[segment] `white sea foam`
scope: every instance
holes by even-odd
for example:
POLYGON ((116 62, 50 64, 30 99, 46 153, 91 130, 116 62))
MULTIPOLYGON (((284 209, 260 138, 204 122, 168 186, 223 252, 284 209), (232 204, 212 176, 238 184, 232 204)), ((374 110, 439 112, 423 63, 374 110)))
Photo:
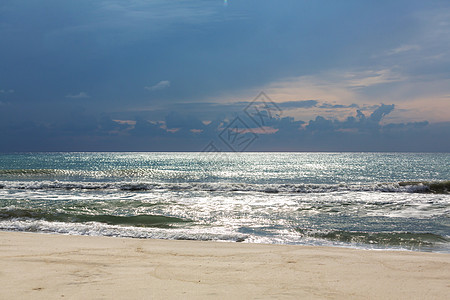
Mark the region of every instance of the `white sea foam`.
POLYGON ((211 240, 220 241, 242 241, 246 239, 247 235, 234 232, 226 228, 186 228, 166 229, 156 228, 128 227, 104 224, 99 222, 79 223, 55 222, 50 222, 42 220, 29 220, 14 219, 8 220, 0 221, 0 230, 52 233, 78 235, 99 236, 124 237, 131 238, 158 239, 193 240, 200 240, 207 241, 211 240))
POLYGON ((412 184, 408 185, 396 183, 355 184, 256 184, 219 182, 206 183, 192 182, 175 183, 147 182, 84 182, 56 181, 0 181, 0 189, 15 189, 38 190, 42 189, 91 190, 114 190, 135 191, 158 190, 166 190, 181 191, 185 190, 200 191, 232 191, 253 192, 276 193, 321 193, 343 191, 367 191, 390 192, 417 193, 429 192, 429 185, 422 183, 412 184))

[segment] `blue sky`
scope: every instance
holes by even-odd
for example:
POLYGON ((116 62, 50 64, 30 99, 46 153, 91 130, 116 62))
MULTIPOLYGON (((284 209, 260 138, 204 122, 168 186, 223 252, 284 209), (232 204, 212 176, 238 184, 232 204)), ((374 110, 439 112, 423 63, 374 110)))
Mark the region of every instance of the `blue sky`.
POLYGON ((212 141, 221 151, 240 150, 220 138, 223 132, 235 131, 246 137, 257 136, 244 150, 258 151, 450 151, 450 3, 446 1, 374 1, 228 0, 189 0, 167 1, 163 0, 17 1, 1 0, 0 8, 0 151, 200 151, 212 141), (268 118, 266 124, 258 124, 244 109, 249 105, 254 108, 273 102, 279 110, 268 118), (236 117, 241 120, 239 128, 229 129, 236 117), (268 98, 254 100, 263 91, 268 98))

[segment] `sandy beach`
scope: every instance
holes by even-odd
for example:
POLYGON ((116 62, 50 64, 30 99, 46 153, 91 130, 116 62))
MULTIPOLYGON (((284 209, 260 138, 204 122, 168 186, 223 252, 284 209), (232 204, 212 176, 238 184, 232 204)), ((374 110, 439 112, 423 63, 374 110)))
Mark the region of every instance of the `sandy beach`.
POLYGON ((160 298, 281 298, 390 298, 443 299, 450 295, 450 254, 391 251, 356 250, 339 248, 187 241, 150 240, 5 232, 0 232, 0 299, 55 299, 160 298))

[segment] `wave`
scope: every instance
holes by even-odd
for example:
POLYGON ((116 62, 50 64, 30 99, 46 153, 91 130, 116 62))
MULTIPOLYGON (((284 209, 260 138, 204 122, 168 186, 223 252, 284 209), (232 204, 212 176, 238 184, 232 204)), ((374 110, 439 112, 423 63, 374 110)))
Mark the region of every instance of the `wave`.
POLYGON ((213 241, 218 241, 241 242, 246 240, 248 236, 240 233, 237 233, 225 228, 207 228, 203 227, 191 228, 187 228, 173 227, 169 228, 159 227, 141 227, 113 225, 102 223, 78 223, 56 222, 51 222, 44 220, 20 219, 16 219, 0 220, 0 230, 12 231, 31 232, 78 235, 101 236, 147 239, 163 239, 186 240, 213 241))
POLYGON ((450 179, 449 181, 445 181, 427 182, 401 182, 400 181, 399 186, 414 187, 425 187, 426 191, 431 193, 442 194, 449 194, 450 192, 450 179))
POLYGON ((56 179, 61 177, 66 178, 83 178, 102 179, 145 178, 153 178, 157 177, 172 178, 197 178, 196 174, 180 170, 162 170, 151 168, 135 168, 131 169, 121 169, 99 170, 88 170, 66 169, 0 169, 0 178, 9 179, 15 179, 19 178, 30 179, 37 178, 35 179, 50 178, 56 179))
POLYGON ((170 228, 177 223, 186 223, 192 221, 179 218, 160 215, 140 215, 128 216, 106 215, 76 214, 52 212, 38 209, 0 209, 0 220, 18 219, 21 220, 43 220, 51 222, 80 223, 96 222, 103 223, 110 225, 124 225, 138 227, 147 227, 170 228))
POLYGON ((297 228, 297 231, 304 236, 338 242, 353 244, 363 244, 383 246, 397 246, 409 248, 432 247, 440 243, 449 243, 450 239, 440 235, 431 233, 413 232, 375 232, 355 231, 333 230, 308 230, 297 228))
POLYGON ((73 223, 69 222, 49 221, 42 219, 16 218, 4 219, 0 218, 0 230, 80 235, 101 236, 153 239, 163 239, 236 242, 278 244, 290 244, 303 245, 348 247, 364 249, 392 249, 422 251, 432 251, 449 253, 450 237, 426 232, 376 232, 333 230, 312 230, 298 228, 289 233, 265 236, 252 233, 237 232, 231 228, 221 227, 190 226, 186 227, 143 227, 118 225, 99 222, 73 223))
POLYGON ((30 175, 55 175, 60 174, 64 172, 63 170, 51 169, 0 169, 0 176, 5 175, 21 176, 30 175))
POLYGON ((317 193, 354 191, 369 192, 373 191, 380 192, 424 193, 446 194, 450 194, 450 181, 428 182, 410 182, 388 183, 366 184, 260 184, 238 183, 204 183, 196 182, 174 183, 121 182, 79 182, 57 181, 0 181, 0 189, 47 190, 55 189, 72 190, 111 190, 134 191, 168 190, 173 191, 204 191, 243 192, 286 193, 317 193))

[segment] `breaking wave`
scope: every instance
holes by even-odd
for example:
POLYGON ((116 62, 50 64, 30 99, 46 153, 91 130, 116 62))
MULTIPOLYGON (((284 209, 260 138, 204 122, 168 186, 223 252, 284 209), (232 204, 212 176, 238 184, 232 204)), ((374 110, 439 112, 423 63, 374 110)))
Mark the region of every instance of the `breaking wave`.
POLYGON ((432 247, 440 243, 444 244, 450 242, 450 238, 441 235, 425 232, 376 232, 356 231, 334 230, 309 230, 297 228, 297 231, 301 234, 307 237, 329 240, 335 242, 340 242, 352 244, 362 244, 384 246, 397 246, 409 248, 432 247))
POLYGON ((148 227, 169 228, 176 223, 185 223, 190 221, 179 218, 160 215, 140 215, 128 216, 106 215, 78 214, 74 214, 54 212, 37 209, 0 209, 0 220, 43 220, 51 222, 80 223, 96 222, 103 223, 110 225, 123 225, 139 227, 148 227))
POLYGON ((362 191, 414 193, 425 193, 446 194, 450 194, 450 181, 430 182, 410 182, 388 183, 366 184, 258 184, 236 183, 202 183, 196 182, 174 183, 157 183, 135 182, 78 182, 56 181, 0 181, 0 189, 46 190, 56 189, 71 190, 112 190, 135 191, 167 190, 174 191, 214 191, 237 192, 289 193, 320 193, 346 191, 362 191))
POLYGON ((219 241, 240 242, 245 241, 248 236, 244 234, 236 233, 225 229, 221 231, 216 228, 191 228, 173 227, 169 228, 161 227, 139 227, 133 226, 113 225, 97 222, 81 223, 59 222, 52 222, 44 220, 28 219, 21 219, 15 218, 13 219, 0 220, 0 230, 28 232, 37 232, 42 233, 80 235, 118 237, 129 238, 152 239, 194 240, 203 241, 219 241))

